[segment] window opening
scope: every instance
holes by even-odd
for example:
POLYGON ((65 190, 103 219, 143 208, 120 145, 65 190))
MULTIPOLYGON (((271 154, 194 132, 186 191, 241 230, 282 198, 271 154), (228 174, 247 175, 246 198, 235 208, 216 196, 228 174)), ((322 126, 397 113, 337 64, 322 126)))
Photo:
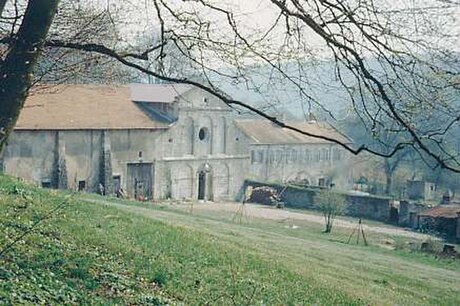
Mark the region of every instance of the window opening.
POLYGON ((209 132, 208 134, 208 129, 204 127, 200 129, 199 132, 198 136, 200 140, 205 141, 203 140, 207 140, 208 136, 209 132))
POLYGON ((84 180, 80 180, 78 183, 78 191, 84 191, 86 188, 86 181, 84 180))

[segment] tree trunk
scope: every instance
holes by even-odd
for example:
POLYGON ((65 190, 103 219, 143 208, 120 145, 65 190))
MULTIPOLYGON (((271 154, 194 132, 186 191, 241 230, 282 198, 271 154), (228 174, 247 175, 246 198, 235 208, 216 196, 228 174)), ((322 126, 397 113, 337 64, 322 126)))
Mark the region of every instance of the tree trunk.
POLYGON ((51 24, 55 15, 59 0, 29 0, 21 25, 18 32, 14 37, 9 47, 9 51, 5 59, 0 68, 0 153, 2 152, 7 139, 15 125, 26 98, 33 79, 33 71, 39 57, 51 24))
POLYGON ((330 233, 332 229, 332 226, 333 220, 332 216, 330 212, 327 213, 326 222, 326 226, 325 233, 330 233))
POLYGON ((386 178, 385 193, 386 195, 390 195, 392 191, 393 177, 393 171, 391 166, 387 160, 385 160, 385 165, 384 170, 386 178))
POLYGON ((3 11, 7 0, 0 0, 0 16, 1 18, 2 14, 3 11))
POLYGON ((392 189, 392 182, 393 184, 392 178, 392 174, 390 174, 386 173, 386 183, 385 194, 387 195, 391 195, 392 189))

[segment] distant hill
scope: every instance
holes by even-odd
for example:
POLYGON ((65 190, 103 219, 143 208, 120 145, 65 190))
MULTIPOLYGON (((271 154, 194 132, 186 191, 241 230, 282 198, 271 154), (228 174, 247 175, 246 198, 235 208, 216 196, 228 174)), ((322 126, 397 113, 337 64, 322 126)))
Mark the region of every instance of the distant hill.
POLYGON ((315 64, 309 63, 304 64, 304 70, 299 72, 295 64, 287 63, 281 68, 289 74, 309 81, 309 86, 300 88, 278 73, 271 67, 267 65, 254 66, 248 69, 247 77, 252 81, 247 83, 235 84, 230 82, 224 78, 215 77, 215 80, 221 89, 234 98, 248 103, 253 106, 266 110, 269 114, 288 113, 294 118, 300 120, 305 119, 311 111, 316 114, 322 113, 321 109, 313 100, 309 101, 300 94, 301 90, 328 109, 336 116, 344 110, 347 104, 347 94, 336 77, 335 78, 334 65, 332 62, 324 61, 315 64), (266 82, 273 75, 271 84, 266 82), (309 102, 311 103, 311 109, 309 109, 309 102))
MULTIPOLYGON (((311 61, 299 64, 291 62, 280 64, 279 68, 295 82, 301 80, 302 88, 297 86, 275 68, 267 64, 256 65, 244 68, 243 73, 248 81, 239 83, 216 75, 211 76, 212 80, 224 91, 236 99, 241 100, 266 111, 271 114, 282 113, 287 111, 298 119, 307 119, 309 112, 313 112, 317 117, 330 121, 332 118, 328 112, 338 121, 346 119, 351 113, 350 107, 351 101, 349 94, 342 84, 341 80, 350 88, 356 87, 356 80, 349 70, 339 65, 340 71, 340 81, 336 62, 324 60, 315 62, 311 61), (311 100, 300 95, 300 91, 304 92, 311 100)), ((364 59, 372 73, 385 80, 386 76, 392 78, 391 67, 385 67, 374 58, 364 59)), ((460 71, 460 59, 455 62, 438 64, 455 73, 460 71)), ((452 100, 460 105, 460 95, 457 89, 452 92, 458 97, 452 100)), ((235 73, 231 70, 222 70, 223 73, 235 73)), ((450 57, 455 59, 456 52, 450 57)), ((428 69, 426 73, 434 73, 428 69)), ((436 62, 437 59, 430 59, 436 62)))

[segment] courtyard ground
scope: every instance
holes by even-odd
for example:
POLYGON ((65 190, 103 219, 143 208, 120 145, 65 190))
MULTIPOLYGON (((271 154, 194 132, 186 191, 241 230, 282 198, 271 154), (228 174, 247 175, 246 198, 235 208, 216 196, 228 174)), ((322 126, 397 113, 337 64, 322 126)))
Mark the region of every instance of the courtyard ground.
MULTIPOLYGON (((243 207, 241 203, 229 202, 178 202, 171 202, 170 207, 179 209, 190 212, 192 210, 196 213, 204 215, 225 215, 230 216, 234 219, 242 219, 242 221, 248 222, 252 219, 264 219, 288 223, 294 223, 302 221, 319 224, 324 224, 324 218, 318 211, 303 210, 279 209, 271 206, 249 203, 245 203, 243 207)), ((422 239, 428 239, 434 237, 406 229, 374 221, 367 220, 363 220, 363 228, 365 232, 373 232, 377 233, 422 239)), ((358 219, 349 217, 338 216, 333 225, 342 228, 350 228, 352 229, 357 227, 358 219)))

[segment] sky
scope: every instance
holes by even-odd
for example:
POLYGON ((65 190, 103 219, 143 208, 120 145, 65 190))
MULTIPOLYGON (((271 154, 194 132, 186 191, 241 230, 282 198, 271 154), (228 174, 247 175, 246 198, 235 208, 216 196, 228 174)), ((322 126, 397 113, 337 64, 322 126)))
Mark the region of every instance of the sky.
MULTIPOLYGON (((427 27, 429 31, 436 30, 440 26, 447 27, 442 31, 449 34, 452 38, 445 38, 429 37, 430 42, 434 45, 444 45, 453 50, 460 51, 460 1, 455 0, 373 0, 382 12, 389 12, 390 24, 395 24, 400 21, 402 27, 411 28, 413 32, 406 31, 405 35, 426 37, 423 27, 427 27), (397 20, 402 11, 407 14, 404 21, 397 20)), ((248 35, 268 29, 274 22, 280 12, 278 8, 268 0, 205 0, 218 6, 232 11, 242 33, 248 35)), ((149 32, 157 30, 159 25, 154 5, 152 0, 132 0, 128 1, 106 0, 99 0, 123 7, 126 14, 126 25, 120 31, 137 36, 149 36, 149 32)), ((231 34, 227 22, 223 15, 208 12, 200 6, 197 10, 203 19, 209 20, 214 28, 221 29, 223 33, 231 34)), ((190 1, 172 0, 165 0, 165 2, 177 11, 183 11, 194 6, 190 1)), ((323 40, 312 32, 308 36, 308 44, 312 46, 318 46, 323 44, 323 40)), ((167 10, 162 9, 164 16, 167 10)), ((282 39, 282 32, 278 36, 282 39)), ((281 27, 279 31, 284 31, 281 27)), ((347 1, 351 3, 356 1, 347 1)))

